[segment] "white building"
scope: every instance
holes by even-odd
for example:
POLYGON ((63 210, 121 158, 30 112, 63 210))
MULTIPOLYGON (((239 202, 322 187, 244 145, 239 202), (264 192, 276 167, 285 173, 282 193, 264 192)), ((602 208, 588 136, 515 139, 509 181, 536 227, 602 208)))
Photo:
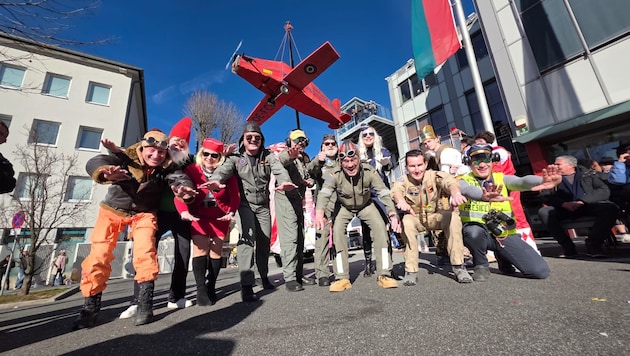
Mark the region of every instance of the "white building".
MULTIPOLYGON (((463 48, 425 78, 417 78, 413 58, 386 79, 390 96, 398 149, 402 157, 407 150, 420 148, 420 134, 426 125, 432 125, 436 134, 441 136, 443 142, 458 148, 460 136, 455 135, 451 138, 451 133, 462 131, 471 136, 485 130, 481 115, 467 58, 463 48)), ((498 81, 495 76, 492 63, 476 15, 472 13, 467 20, 468 27, 494 128, 499 144, 512 151, 515 164, 522 170, 528 171, 529 163, 522 147, 512 145, 512 132, 503 102, 498 81)))
POLYGON ((30 144, 44 145, 54 149, 58 153, 78 156, 78 170, 72 173, 64 199, 70 203, 77 200, 90 201, 82 216, 84 222, 81 226, 67 225, 52 234, 55 240, 78 243, 87 241, 98 210, 98 204, 104 196, 108 187, 95 185, 84 169, 87 160, 99 153, 107 153, 100 143, 101 138, 107 138, 124 147, 137 142, 147 130, 147 121, 143 70, 129 65, 0 33, 0 118, 11 130, 6 144, 0 145, 0 151, 13 165, 16 173, 17 185, 13 193, 0 196, 3 216, 0 226, 4 243, 12 241, 10 216, 14 215, 15 199, 26 199, 25 188, 31 182, 15 151, 30 144))
POLYGON ((614 156, 620 140, 627 140, 630 135, 630 71, 627 66, 630 53, 630 2, 626 0, 589 1, 573 0, 519 1, 491 0, 475 2, 491 57, 494 64, 510 123, 520 136, 514 140, 525 144, 534 170, 538 171, 560 154, 571 154, 579 158, 599 159, 603 156, 614 156))

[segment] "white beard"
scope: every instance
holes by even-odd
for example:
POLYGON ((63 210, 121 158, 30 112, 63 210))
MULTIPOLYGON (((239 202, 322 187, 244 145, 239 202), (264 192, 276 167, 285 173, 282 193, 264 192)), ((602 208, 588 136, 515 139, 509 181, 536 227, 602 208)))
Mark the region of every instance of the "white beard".
POLYGON ((178 151, 172 150, 170 151, 173 162, 179 165, 180 165, 186 161, 189 155, 189 149, 184 149, 186 150, 178 151))

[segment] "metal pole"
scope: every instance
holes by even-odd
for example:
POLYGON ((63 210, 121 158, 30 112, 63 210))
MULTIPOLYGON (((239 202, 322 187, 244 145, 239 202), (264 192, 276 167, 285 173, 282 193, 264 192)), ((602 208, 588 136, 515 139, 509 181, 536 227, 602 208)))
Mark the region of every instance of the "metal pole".
POLYGON ((494 131, 494 127, 492 121, 489 111, 487 102, 483 86, 479 72, 476 59, 468 30, 466 25, 466 21, 463 8, 460 0, 453 0, 453 2, 464 44, 464 47, 472 77, 480 111, 485 130, 490 132, 496 135, 494 131))
MULTIPOLYGON (((286 21, 285 26, 285 32, 286 30, 288 37, 289 47, 290 67, 294 69, 294 61, 292 45, 293 39, 291 33, 291 29, 292 31, 293 27, 290 23, 290 21, 286 21)), ((297 129, 301 129, 300 124, 300 117, 299 112, 295 109, 297 129)))
POLYGON ((11 264, 13 260, 14 251, 17 244, 17 231, 13 228, 14 234, 14 243, 11 252, 9 261, 4 276, 2 276, 2 285, 0 289, 0 296, 2 296, 4 292, 4 288, 6 281, 8 281, 10 273, 11 268, 11 264))

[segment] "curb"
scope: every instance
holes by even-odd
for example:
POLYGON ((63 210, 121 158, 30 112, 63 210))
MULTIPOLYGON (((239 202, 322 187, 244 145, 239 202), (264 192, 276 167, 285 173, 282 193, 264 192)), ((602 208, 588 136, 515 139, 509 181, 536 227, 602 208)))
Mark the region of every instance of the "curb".
POLYGON ((78 285, 74 286, 76 287, 71 288, 60 294, 59 294, 56 296, 48 299, 48 301, 52 302, 64 299, 79 292, 80 290, 80 286, 78 285))

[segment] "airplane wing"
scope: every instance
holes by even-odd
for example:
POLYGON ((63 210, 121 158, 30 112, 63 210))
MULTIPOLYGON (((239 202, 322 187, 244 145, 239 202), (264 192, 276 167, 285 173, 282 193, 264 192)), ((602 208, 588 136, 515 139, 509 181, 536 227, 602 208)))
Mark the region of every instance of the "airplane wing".
POLYGON ((339 55, 329 42, 326 42, 301 62, 286 75, 283 81, 298 90, 301 90, 335 62, 335 61, 341 57, 339 55))

